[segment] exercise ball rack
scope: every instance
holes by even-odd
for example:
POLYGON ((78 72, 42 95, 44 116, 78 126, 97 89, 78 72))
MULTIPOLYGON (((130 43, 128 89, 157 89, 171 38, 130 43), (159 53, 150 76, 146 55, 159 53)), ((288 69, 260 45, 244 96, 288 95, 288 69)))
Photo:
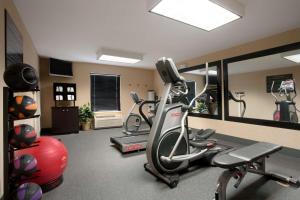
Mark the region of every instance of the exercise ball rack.
MULTIPOLYGON (((3 87, 3 142, 3 147, 4 181, 4 189, 3 200, 7 200, 12 199, 13 192, 18 180, 17 178, 11 176, 14 168, 13 166, 14 164, 14 152, 20 149, 30 148, 34 147, 39 146, 38 142, 35 142, 31 145, 27 147, 23 148, 16 148, 12 146, 9 142, 9 133, 14 127, 14 122, 19 120, 23 120, 39 118, 40 116, 41 115, 36 115, 22 119, 18 119, 14 117, 10 114, 9 113, 8 106, 9 108, 9 102, 14 98, 14 94, 17 93, 32 92, 33 94, 40 91, 38 88, 31 90, 11 90, 13 89, 7 87, 3 87)), ((23 179, 21 180, 25 180, 27 179, 23 179)))

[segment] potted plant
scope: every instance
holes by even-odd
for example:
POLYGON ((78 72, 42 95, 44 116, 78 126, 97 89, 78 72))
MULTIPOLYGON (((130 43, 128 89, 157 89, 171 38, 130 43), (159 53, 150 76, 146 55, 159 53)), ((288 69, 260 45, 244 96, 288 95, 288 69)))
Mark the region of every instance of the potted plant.
POLYGON ((204 114, 208 114, 208 109, 205 103, 200 101, 200 103, 199 101, 196 107, 196 110, 200 113, 204 114))
POLYGON ((85 104, 79 108, 79 114, 80 124, 82 128, 82 130, 87 131, 85 130, 90 130, 91 128, 91 123, 94 115, 90 107, 90 106, 89 102, 88 104, 85 104))

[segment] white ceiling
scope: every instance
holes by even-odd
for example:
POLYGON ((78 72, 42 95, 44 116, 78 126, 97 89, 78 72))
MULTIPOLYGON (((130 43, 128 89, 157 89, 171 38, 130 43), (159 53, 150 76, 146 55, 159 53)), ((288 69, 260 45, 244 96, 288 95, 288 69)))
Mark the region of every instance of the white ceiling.
POLYGON ((14 0, 14 1, 38 51, 39 55, 57 58, 66 60, 99 63, 96 59, 96 52, 103 47, 141 53, 145 54, 142 62, 128 66, 148 68, 154 68, 155 61, 160 57, 164 56, 171 57, 177 62, 179 62, 248 42, 300 27, 300 0, 238 0, 246 5, 246 12, 245 17, 241 19, 216 29, 210 32, 204 31, 182 23, 147 12, 147 0, 14 0))
POLYGON ((300 64, 298 64, 292 61, 283 58, 281 54, 273 54, 273 55, 261 57, 253 59, 246 60, 233 63, 229 63, 228 68, 228 73, 231 74, 236 74, 252 72, 259 71, 276 69, 296 66, 300 66, 300 64))

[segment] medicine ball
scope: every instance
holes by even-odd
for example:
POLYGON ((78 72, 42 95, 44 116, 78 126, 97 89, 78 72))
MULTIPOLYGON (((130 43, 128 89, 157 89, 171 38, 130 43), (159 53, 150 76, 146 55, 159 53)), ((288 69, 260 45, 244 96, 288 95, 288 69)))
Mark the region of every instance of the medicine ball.
POLYGON ((25 124, 23 124, 15 126, 13 130, 11 130, 10 135, 10 144, 18 148, 24 148, 29 146, 33 143, 35 142, 37 135, 33 127, 29 125, 25 124))
POLYGON ((9 87, 14 90, 32 90, 38 87, 38 79, 36 71, 32 66, 26 64, 20 63, 17 64, 14 64, 9 66, 4 73, 4 80, 8 87, 9 87))
POLYGON ((21 184, 17 189, 14 198, 14 200, 41 200, 42 198, 42 191, 41 187, 37 184, 33 183, 23 183, 25 184, 21 184))
POLYGON ((22 119, 34 116, 34 115, 37 110, 37 105, 35 101, 35 100, 28 96, 15 96, 9 106, 9 113, 13 115, 15 117, 19 119, 22 119))
POLYGON ((64 144, 56 138, 47 136, 42 136, 37 139, 38 146, 32 148, 22 149, 15 152, 16 156, 24 154, 30 154, 34 156, 37 160, 37 168, 40 170, 33 174, 32 178, 26 180, 32 182, 39 184, 43 188, 43 192, 45 187, 49 190, 54 188, 58 186, 62 181, 63 173, 67 166, 68 160, 68 152, 64 144))
POLYGON ((19 155, 15 158, 14 163, 14 174, 16 174, 18 176, 30 176, 35 172, 37 171, 37 159, 33 156, 29 154, 22 154, 24 155, 19 155))

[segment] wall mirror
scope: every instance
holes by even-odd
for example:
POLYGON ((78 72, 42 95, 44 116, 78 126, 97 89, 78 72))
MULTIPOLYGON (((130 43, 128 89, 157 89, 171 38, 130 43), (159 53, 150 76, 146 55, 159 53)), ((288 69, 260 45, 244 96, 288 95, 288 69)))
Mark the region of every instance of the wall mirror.
MULTIPOLYGON (((216 119, 222 119, 222 113, 221 78, 221 61, 217 61, 209 63, 208 74, 209 74, 208 83, 208 87, 204 94, 202 95, 196 100, 192 110, 189 114, 191 116, 202 117, 216 119)), ((205 85, 206 79, 206 75, 205 64, 201 65, 179 69, 179 73, 186 79, 189 90, 187 97, 189 101, 193 99, 196 95, 202 91, 205 85)))
POLYGON ((300 42, 258 52, 227 59, 223 61, 224 75, 224 88, 225 110, 225 120, 261 125, 278 127, 292 129, 300 129, 299 111, 300 107, 300 98, 299 94, 300 90, 300 42))

